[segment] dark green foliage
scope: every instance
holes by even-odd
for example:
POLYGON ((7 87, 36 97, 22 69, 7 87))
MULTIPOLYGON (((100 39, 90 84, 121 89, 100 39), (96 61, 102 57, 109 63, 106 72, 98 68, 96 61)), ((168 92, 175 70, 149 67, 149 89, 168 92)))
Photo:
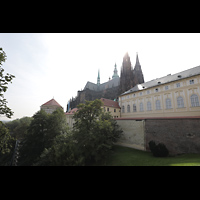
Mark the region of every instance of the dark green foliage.
POLYGON ((27 134, 27 130, 33 118, 29 117, 22 117, 24 118, 17 119, 6 123, 6 127, 8 127, 9 131, 12 136, 13 137, 18 140, 19 140, 23 139, 26 135, 27 134))
POLYGON ((110 149, 112 149, 113 145, 121 135, 122 131, 119 127, 116 122, 109 113, 104 113, 101 108, 102 102, 97 99, 93 101, 88 101, 84 104, 79 104, 78 109, 80 110, 74 114, 74 118, 75 120, 73 137, 77 144, 78 152, 80 152, 81 156, 84 160, 86 166, 87 165, 96 162, 103 159, 107 156, 110 149))
POLYGON ((3 61, 4 63, 7 57, 6 54, 3 50, 4 49, 0 48, 0 115, 6 115, 6 117, 11 118, 11 117, 13 114, 13 113, 9 107, 7 106, 7 102, 5 98, 4 97, 3 93, 5 93, 7 91, 8 87, 8 83, 12 81, 12 79, 16 76, 7 73, 5 76, 4 71, 4 69, 2 67, 3 61))
POLYGON ((81 157, 79 152, 77 152, 76 143, 76 141, 74 141, 72 135, 70 134, 63 134, 56 136, 51 147, 47 149, 46 147, 45 149, 38 160, 34 165, 37 166, 79 166, 84 165, 83 159, 81 157))
POLYGON ((74 115, 75 123, 72 132, 67 131, 67 134, 63 134, 59 135, 54 138, 53 143, 49 148, 45 148, 39 159, 35 163, 35 165, 67 165, 74 166, 91 165, 106 158, 113 146, 113 143, 117 141, 123 131, 119 127, 116 122, 109 113, 104 113, 101 107, 102 103, 99 99, 94 101, 88 101, 84 104, 79 104, 78 109, 79 109, 74 115))
POLYGON ((157 144, 153 141, 150 141, 149 144, 150 149, 154 156, 157 157, 167 157, 169 154, 169 152, 165 145, 162 143, 160 143, 156 145, 157 144))
POLYGON ((20 148, 20 152, 19 165, 32 165, 40 160, 40 156, 45 149, 49 148, 53 145, 55 137, 58 135, 63 134, 67 132, 68 128, 65 115, 62 109, 57 109, 57 110, 52 113, 53 114, 48 114, 43 110, 38 111, 33 117, 33 119, 31 122, 26 135, 22 141, 22 147, 20 148))
POLYGON ((9 153, 11 148, 12 148, 12 142, 11 142, 13 139, 10 134, 9 131, 9 130, 0 120, 0 151, 2 154, 9 153))

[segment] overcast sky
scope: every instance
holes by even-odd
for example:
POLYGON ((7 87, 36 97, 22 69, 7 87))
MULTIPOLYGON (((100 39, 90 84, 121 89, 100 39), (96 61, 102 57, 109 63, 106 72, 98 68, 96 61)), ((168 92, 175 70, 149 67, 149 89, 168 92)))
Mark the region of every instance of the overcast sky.
MULTIPOLYGON (((138 52, 139 59, 143 73, 145 82, 164 76, 171 73, 172 74, 200 65, 200 34, 198 33, 109 33, 25 33, 0 33, 0 45, 6 53, 7 59, 3 65, 4 71, 17 76, 9 86, 5 96, 8 102, 8 106, 15 112, 11 120, 27 116, 32 116, 39 110, 41 105, 54 97, 57 102, 63 106, 65 112, 69 98, 77 96, 77 91, 83 89, 87 81, 97 83, 98 69, 100 70, 100 83, 107 82, 110 76, 112 78, 115 63, 116 63, 119 76, 124 55, 128 51, 133 67, 135 66, 136 58, 136 52, 138 52)), ((0 116, 0 120, 9 120, 5 116, 0 116)))

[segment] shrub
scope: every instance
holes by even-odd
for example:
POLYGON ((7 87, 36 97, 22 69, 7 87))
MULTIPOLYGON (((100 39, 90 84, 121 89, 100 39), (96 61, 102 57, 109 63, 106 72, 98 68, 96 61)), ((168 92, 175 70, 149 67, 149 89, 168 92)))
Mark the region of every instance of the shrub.
POLYGON ((169 154, 169 152, 165 145, 162 143, 160 143, 156 145, 156 144, 153 140, 149 142, 149 146, 151 151, 153 154, 153 156, 158 157, 167 157, 169 154))

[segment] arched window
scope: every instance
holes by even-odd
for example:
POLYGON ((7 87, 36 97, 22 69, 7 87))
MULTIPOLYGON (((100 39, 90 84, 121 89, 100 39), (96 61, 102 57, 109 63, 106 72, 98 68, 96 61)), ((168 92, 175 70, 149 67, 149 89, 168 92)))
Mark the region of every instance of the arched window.
POLYGON ((197 95, 196 94, 192 94, 194 95, 191 95, 190 100, 191 98, 191 105, 192 107, 196 107, 199 106, 199 100, 197 95))
POLYGON ((125 111, 125 107, 123 105, 122 107, 122 113, 126 112, 125 111))
POLYGON ((183 108, 184 106, 184 101, 182 97, 180 95, 177 99, 177 104, 178 108, 183 108))
POLYGON ((136 110, 136 106, 137 105, 133 104, 133 112, 134 112, 138 111, 136 110))
POLYGON ((167 98, 166 101, 166 109, 171 109, 172 107, 171 103, 171 99, 167 98))
POLYGON ((141 101, 140 106, 140 112, 144 111, 143 104, 141 101))
POLYGON ((130 105, 127 105, 127 112, 130 112, 130 105))
POLYGON ((161 110, 160 100, 156 100, 156 110, 161 110))
POLYGON ((149 111, 153 110, 151 108, 151 102, 149 100, 147 103, 147 110, 149 111))

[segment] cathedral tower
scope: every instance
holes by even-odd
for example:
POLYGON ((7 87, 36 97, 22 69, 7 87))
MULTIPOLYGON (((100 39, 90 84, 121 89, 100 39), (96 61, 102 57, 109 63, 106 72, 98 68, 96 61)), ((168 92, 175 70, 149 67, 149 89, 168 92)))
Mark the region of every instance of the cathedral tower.
POLYGON ((136 62, 134 70, 131 64, 130 58, 127 51, 123 59, 121 70, 120 82, 119 89, 119 93, 121 94, 130 89, 136 85, 144 82, 143 74, 141 68, 141 66, 139 62, 138 53, 136 56, 136 62))
POLYGON ((136 62, 134 70, 135 78, 135 80, 137 83, 138 84, 144 83, 144 79, 142 71, 141 66, 139 62, 138 54, 137 52, 136 58, 136 62))

